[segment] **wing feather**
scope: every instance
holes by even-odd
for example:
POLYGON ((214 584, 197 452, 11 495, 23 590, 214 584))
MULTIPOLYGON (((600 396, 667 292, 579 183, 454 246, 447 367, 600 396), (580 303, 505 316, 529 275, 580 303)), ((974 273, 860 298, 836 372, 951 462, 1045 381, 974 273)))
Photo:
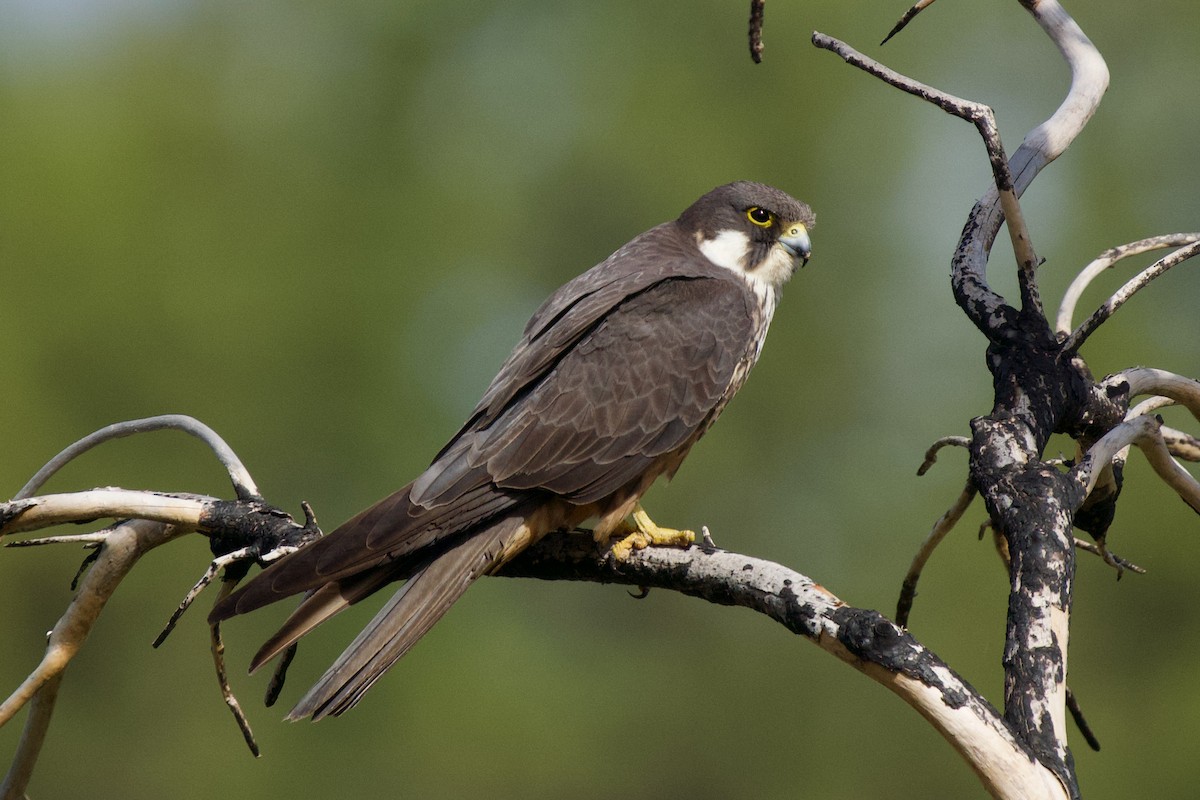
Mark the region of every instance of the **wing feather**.
MULTIPOLYGON (((656 460, 683 447, 701 433, 727 400, 738 371, 756 352, 757 321, 753 296, 740 282, 720 277, 663 279, 613 308, 491 424, 470 431, 433 466, 449 476, 483 466, 497 487, 520 490, 541 488, 580 504, 593 502, 613 493, 650 468, 656 460)), ((436 480, 426 483, 428 500, 435 501, 439 490, 452 497, 458 486, 436 480)))

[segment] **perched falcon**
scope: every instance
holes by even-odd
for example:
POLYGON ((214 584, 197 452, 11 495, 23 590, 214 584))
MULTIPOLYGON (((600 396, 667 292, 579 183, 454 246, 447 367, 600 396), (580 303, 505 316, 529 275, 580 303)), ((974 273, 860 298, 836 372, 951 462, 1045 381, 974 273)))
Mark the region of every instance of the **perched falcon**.
POLYGON ((522 337, 466 423, 416 480, 351 519, 332 533, 276 563, 214 607, 210 621, 223 620, 298 593, 311 592, 252 660, 252 671, 339 611, 396 581, 406 581, 293 710, 290 719, 343 713, 446 612, 476 578, 493 571, 545 534, 596 518, 597 541, 619 538, 613 552, 618 559, 647 544, 689 543, 691 533, 656 527, 638 503, 658 475, 670 476, 741 386, 760 351, 783 285, 810 257, 811 208, 777 189, 751 182, 735 182, 709 191, 673 221, 652 228, 555 292, 532 316, 522 337))

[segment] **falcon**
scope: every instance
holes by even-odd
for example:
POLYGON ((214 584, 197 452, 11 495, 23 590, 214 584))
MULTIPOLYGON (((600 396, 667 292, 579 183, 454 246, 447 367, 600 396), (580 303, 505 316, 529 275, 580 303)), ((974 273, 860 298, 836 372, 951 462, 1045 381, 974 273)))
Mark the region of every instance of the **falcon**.
POLYGON ((660 475, 669 478, 744 382, 759 355, 783 285, 809 259, 812 209, 782 191, 754 182, 734 182, 709 191, 673 221, 653 227, 553 293, 532 316, 520 340, 466 422, 419 477, 312 544, 276 562, 216 605, 209 619, 214 623, 299 593, 309 594, 251 661, 252 672, 332 616, 395 581, 404 583, 288 716, 293 719, 341 714, 359 702, 365 692, 434 625, 475 579, 493 572, 549 532, 596 520, 593 535, 620 559, 647 545, 688 545, 694 534, 657 526, 639 505, 640 498, 660 475))

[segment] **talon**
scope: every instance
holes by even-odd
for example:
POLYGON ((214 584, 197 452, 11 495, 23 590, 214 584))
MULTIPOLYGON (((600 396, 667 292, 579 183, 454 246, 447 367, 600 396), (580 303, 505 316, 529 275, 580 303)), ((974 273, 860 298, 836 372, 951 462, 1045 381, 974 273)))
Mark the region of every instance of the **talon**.
POLYGON ((639 550, 649 546, 664 546, 687 547, 695 542, 695 532, 688 530, 680 530, 662 527, 656 524, 639 504, 623 527, 627 535, 612 545, 611 551, 615 559, 619 561, 627 560, 634 550, 639 550))

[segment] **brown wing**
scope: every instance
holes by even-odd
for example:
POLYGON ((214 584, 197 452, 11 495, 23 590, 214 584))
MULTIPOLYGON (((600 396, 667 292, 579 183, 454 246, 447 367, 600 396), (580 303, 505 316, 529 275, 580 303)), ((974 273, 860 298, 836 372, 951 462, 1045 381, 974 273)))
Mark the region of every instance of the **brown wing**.
MULTIPOLYGON (((559 359, 616 307, 667 277, 720 277, 722 271, 701 255, 692 241, 673 222, 660 225, 642 234, 612 254, 609 258, 562 286, 548 298, 527 323, 522 339, 501 368, 471 415, 460 430, 434 459, 435 463, 454 446, 462 435, 488 426, 534 384, 541 380, 559 359)), ((419 492, 415 501, 424 502, 419 492)))
POLYGON ((628 298, 607 313, 541 376, 494 416, 494 421, 463 432, 413 487, 417 502, 432 507, 457 498, 483 469, 500 489, 548 491, 580 505, 606 498, 649 469, 657 459, 685 445, 691 437, 700 434, 725 400, 739 363, 754 356, 757 306, 752 295, 740 281, 722 277, 664 279, 628 298))

